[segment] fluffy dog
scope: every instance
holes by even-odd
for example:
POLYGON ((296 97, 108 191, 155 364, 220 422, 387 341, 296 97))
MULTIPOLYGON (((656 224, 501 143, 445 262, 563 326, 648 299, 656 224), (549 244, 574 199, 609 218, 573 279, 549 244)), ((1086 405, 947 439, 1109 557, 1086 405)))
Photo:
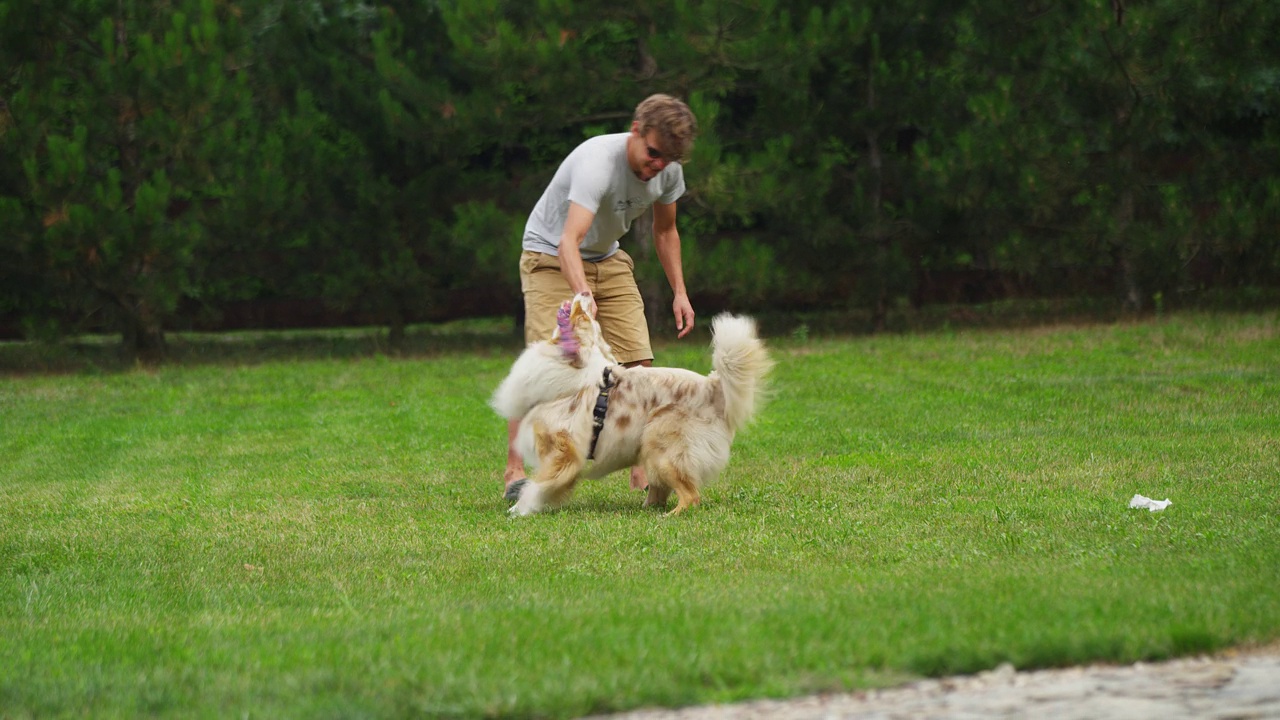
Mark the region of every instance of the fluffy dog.
POLYGON ((539 404, 576 394, 583 388, 599 383, 604 369, 617 363, 594 318, 595 306, 591 295, 579 295, 563 304, 559 312, 557 326, 549 340, 532 343, 522 352, 492 397, 490 404, 498 414, 508 419, 522 418, 539 404))
POLYGON ((708 377, 683 369, 618 366, 594 319, 591 297, 578 296, 561 308, 559 324, 551 340, 531 344, 520 356, 494 395, 490 405, 506 419, 522 418, 516 447, 537 469, 510 512, 526 516, 564 502, 580 478, 597 478, 638 463, 646 469, 649 485, 645 506, 665 506, 673 490, 679 500, 671 516, 701 502, 701 488, 726 466, 734 434, 750 422, 756 411, 772 362, 751 318, 722 314, 713 319, 712 372, 708 377))

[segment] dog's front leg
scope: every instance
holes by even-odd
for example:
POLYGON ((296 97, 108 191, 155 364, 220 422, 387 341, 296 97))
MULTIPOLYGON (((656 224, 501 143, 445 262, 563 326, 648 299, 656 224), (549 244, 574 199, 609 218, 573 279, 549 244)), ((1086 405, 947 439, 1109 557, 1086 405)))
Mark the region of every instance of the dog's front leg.
POLYGON ((510 508, 509 513, 514 516, 527 516, 541 511, 545 506, 542 487, 537 481, 533 480, 525 484, 521 490, 517 502, 510 508))
POLYGON ((539 466, 530 483, 524 487, 517 502, 510 511, 513 515, 528 516, 559 504, 571 493, 578 480, 585 461, 578 452, 569 433, 563 430, 549 431, 539 423, 535 423, 533 429, 535 446, 539 460, 539 466))

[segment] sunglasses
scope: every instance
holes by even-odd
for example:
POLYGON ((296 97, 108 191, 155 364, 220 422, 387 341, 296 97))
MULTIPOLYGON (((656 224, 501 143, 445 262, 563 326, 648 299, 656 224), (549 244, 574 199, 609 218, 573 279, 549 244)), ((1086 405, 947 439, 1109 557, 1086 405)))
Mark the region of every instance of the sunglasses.
POLYGON ((646 141, 645 146, 648 157, 653 160, 662 160, 667 163, 678 162, 680 158, 666 155, 656 148, 650 145, 649 146, 646 141))

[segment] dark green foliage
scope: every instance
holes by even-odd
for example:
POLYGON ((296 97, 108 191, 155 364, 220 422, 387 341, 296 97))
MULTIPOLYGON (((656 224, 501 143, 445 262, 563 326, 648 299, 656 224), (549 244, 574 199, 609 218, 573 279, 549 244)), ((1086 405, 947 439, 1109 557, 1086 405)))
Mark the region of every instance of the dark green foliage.
POLYGON ((94 321, 119 331, 140 355, 159 355, 163 349, 163 324, 183 295, 198 290, 192 280, 200 270, 210 208, 237 190, 228 182, 249 157, 241 130, 248 119, 251 98, 242 67, 252 59, 235 12, 210 0, 179 0, 160 7, 142 2, 6 3, 3 10, 5 86, 4 185, 3 224, 8 228, 6 241, 23 265, 17 306, 37 325, 94 321))
POLYGON ((944 193, 961 226, 975 234, 964 243, 964 257, 977 265, 1010 271, 1033 279, 1061 271, 1110 278, 1116 292, 1130 307, 1141 307, 1152 298, 1221 282, 1228 272, 1235 282, 1275 282, 1274 253, 1260 258, 1264 273, 1248 278, 1226 269, 1238 266, 1237 253, 1251 254, 1274 244, 1263 234, 1226 229, 1235 219, 1275 217, 1275 203, 1260 202, 1244 213, 1226 209, 1219 197, 1239 198, 1273 183, 1251 155, 1273 155, 1280 93, 1257 80, 1275 75, 1276 55, 1266 50, 1266 37, 1274 37, 1280 15, 1265 2, 1216 7, 1172 0, 1133 7, 1100 0, 1082 5, 972 10, 959 16, 956 49, 944 72, 953 83, 951 124, 932 132, 921 156, 938 192, 944 193), (1243 113, 1251 120, 1234 128, 1229 120, 1243 113), (1236 236, 1235 248, 1222 244, 1224 234, 1236 236))
MULTIPOLYGON (((1135 6, 1104 0, 1056 7, 922 1, 883 7, 849 3, 711 2, 415 2, 167 0, 163 2, 0 2, 0 324, 38 338, 80 329, 119 331, 139 354, 161 354, 165 328, 217 325, 235 303, 294 303, 341 321, 385 325, 394 345, 410 321, 515 311, 519 292, 515 268, 523 219, 566 152, 588 135, 625 130, 636 101, 659 90, 688 98, 702 125, 680 211, 689 285, 700 308, 865 309, 877 328, 900 306, 1030 296, 1101 296, 1140 311, 1212 290, 1274 286, 1280 279, 1280 60, 1280 6, 1258 0, 1224 5, 1165 0, 1135 6)), ((665 283, 642 235, 630 243, 646 294, 656 305, 665 283)))

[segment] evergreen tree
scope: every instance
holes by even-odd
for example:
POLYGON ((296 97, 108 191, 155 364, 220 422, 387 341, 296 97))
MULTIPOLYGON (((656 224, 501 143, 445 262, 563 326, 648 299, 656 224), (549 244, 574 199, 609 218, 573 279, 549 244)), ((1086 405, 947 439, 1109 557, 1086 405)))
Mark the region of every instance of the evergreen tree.
MULTIPOLYGON (((968 231, 966 258, 977 265, 1021 272, 1046 287, 1080 294, 1099 278, 1111 277, 1126 306, 1140 309, 1150 298, 1187 286, 1189 265, 1215 242, 1204 235, 1209 225, 1232 226, 1214 207, 1234 206, 1227 216, 1255 218, 1267 201, 1242 213, 1240 200, 1258 191, 1257 177, 1238 173, 1259 143, 1265 146, 1263 127, 1275 114, 1274 55, 1268 52, 1264 38, 1275 37, 1277 12, 1272 4, 1257 2, 1212 6, 1181 0, 1166 0, 1134 6, 1108 0, 1041 9, 971 5, 957 20, 955 51, 944 71, 956 89, 941 96, 953 101, 930 130, 924 161, 933 185, 968 231), (1236 137, 1231 119, 1245 114, 1255 138, 1236 137)), ((1260 235, 1248 229, 1234 239, 1249 245, 1260 235)))
POLYGON ((227 185, 228 169, 239 163, 239 133, 251 110, 243 68, 245 47, 233 7, 206 0, 174 0, 168 3, 86 0, 76 2, 4 3, 4 66, 12 69, 6 81, 7 129, 3 138, 6 169, 0 173, 20 200, 7 200, 2 211, 18 230, 9 241, 43 281, 31 289, 52 294, 51 305, 67 317, 120 331, 129 350, 150 358, 164 353, 164 320, 189 288, 206 232, 202 220, 219 199, 235 190, 227 185))

